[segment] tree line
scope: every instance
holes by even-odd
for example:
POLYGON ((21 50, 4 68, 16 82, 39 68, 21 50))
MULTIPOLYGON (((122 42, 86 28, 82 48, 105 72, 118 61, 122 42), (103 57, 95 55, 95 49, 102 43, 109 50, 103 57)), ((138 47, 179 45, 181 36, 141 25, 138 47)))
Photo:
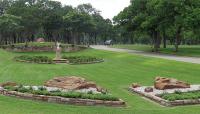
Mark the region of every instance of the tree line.
POLYGON ((166 48, 167 44, 175 45, 175 50, 178 51, 178 46, 181 44, 200 44, 200 0, 131 0, 130 5, 113 18, 113 21, 109 19, 105 19, 101 16, 100 11, 96 9, 90 4, 82 4, 75 7, 64 5, 57 1, 43 0, 0 0, 0 45, 34 41, 37 38, 43 38, 49 42, 55 42, 57 41, 72 44, 83 44, 85 45, 102 43, 111 38, 116 43, 135 43, 150 44, 154 47, 152 51, 158 51, 162 43, 164 48, 166 48))
POLYGON ((93 8, 91 4, 82 4, 76 7, 66 5, 62 5, 59 1, 41 0, 0 0, 0 45, 9 44, 24 42, 29 42, 33 41, 37 38, 44 38, 45 41, 52 42, 60 41, 61 42, 73 44, 97 44, 97 42, 103 42, 111 38, 114 34, 112 22, 110 19, 104 19, 101 15, 99 10, 93 8))
POLYGON ((168 43, 175 45, 175 51, 178 51, 178 46, 181 44, 200 44, 200 0, 131 0, 131 4, 116 16, 114 17, 115 27, 117 27, 121 37, 120 38, 121 42, 126 43, 137 43, 138 40, 142 42, 147 44, 151 43, 155 49, 152 51, 158 51, 162 43, 165 49, 168 43))

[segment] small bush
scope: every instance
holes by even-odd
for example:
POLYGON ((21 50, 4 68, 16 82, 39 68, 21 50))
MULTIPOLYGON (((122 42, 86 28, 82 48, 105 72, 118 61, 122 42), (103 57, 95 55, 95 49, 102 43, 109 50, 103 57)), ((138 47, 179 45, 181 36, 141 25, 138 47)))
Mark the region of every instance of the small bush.
POLYGON ((186 92, 175 91, 175 93, 164 93, 160 95, 159 96, 164 99, 167 100, 171 101, 180 100, 195 99, 200 99, 200 91, 196 91, 186 92))
POLYGON ((46 63, 50 64, 53 63, 52 59, 46 56, 34 56, 22 55, 24 56, 20 56, 13 58, 17 61, 31 62, 38 63, 46 63))
POLYGON ((61 58, 66 59, 68 60, 70 64, 83 64, 94 63, 101 62, 104 60, 99 58, 87 56, 64 56, 61 58))

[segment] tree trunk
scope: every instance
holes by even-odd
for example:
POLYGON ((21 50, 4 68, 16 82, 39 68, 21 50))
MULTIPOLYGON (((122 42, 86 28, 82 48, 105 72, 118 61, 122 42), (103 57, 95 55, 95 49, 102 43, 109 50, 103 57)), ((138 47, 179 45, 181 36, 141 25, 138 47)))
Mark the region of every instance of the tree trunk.
POLYGON ((164 30, 163 37, 163 48, 166 48, 167 46, 167 42, 166 44, 167 39, 166 38, 166 34, 164 30))
POLYGON ((95 41, 95 45, 97 45, 97 34, 95 33, 94 37, 95 41))
POLYGON ((160 38, 160 33, 156 31, 154 31, 154 36, 153 34, 154 40, 154 50, 152 51, 157 52, 158 52, 158 50, 160 46, 161 41, 160 38))
POLYGON ((181 35, 181 27, 178 27, 176 34, 175 45, 175 52, 178 52, 178 47, 180 44, 181 38, 180 33, 181 35))

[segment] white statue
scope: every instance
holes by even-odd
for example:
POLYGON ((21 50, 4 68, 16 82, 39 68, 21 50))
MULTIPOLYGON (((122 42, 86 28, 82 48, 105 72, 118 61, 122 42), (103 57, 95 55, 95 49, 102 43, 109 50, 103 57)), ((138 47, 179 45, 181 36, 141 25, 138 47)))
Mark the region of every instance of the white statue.
POLYGON ((59 60, 61 59, 61 52, 62 50, 60 46, 62 44, 58 42, 56 44, 56 58, 54 59, 59 60))
POLYGON ((61 43, 57 42, 56 45, 57 46, 57 50, 61 48, 60 47, 61 43))

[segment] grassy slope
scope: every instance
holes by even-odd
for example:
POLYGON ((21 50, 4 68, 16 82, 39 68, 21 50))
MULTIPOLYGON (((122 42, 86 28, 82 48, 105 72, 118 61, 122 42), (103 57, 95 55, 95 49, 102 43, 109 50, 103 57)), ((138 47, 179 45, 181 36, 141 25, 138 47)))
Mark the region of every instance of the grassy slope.
MULTIPOLYGON (((199 73, 200 69, 200 65, 170 61, 159 59, 136 56, 130 55, 126 53, 119 53, 103 51, 99 51, 90 49, 82 52, 76 53, 78 55, 85 55, 98 56, 106 59, 104 63, 85 65, 49 65, 35 64, 21 63, 12 61, 12 58, 17 55, 21 55, 26 53, 13 53, 7 52, 0 50, 0 82, 11 81, 15 81, 19 83, 35 85, 41 85, 45 81, 54 77, 54 76, 58 76, 75 75, 84 77, 90 80, 94 81, 99 85, 103 87, 108 89, 113 95, 121 98, 127 102, 128 107, 124 108, 99 107, 93 106, 95 107, 82 106, 64 105, 49 103, 34 101, 25 100, 8 97, 0 96, 0 106, 1 114, 190 114, 199 114, 200 110, 199 105, 193 106, 173 107, 175 108, 163 107, 150 101, 145 100, 140 97, 129 92, 125 89, 133 82, 137 82, 143 85, 152 85, 154 77, 158 75, 172 77, 187 81, 194 84, 199 83, 200 78, 199 73)), ((54 53, 29 53, 29 55, 48 55, 52 57, 54 56, 54 53)), ((66 55, 71 55, 75 53, 66 53, 66 55)))
MULTIPOLYGON (((161 53, 170 54, 182 56, 187 56, 200 57, 200 46, 194 45, 190 46, 186 45, 183 45, 179 46, 179 52, 174 52, 174 46, 170 45, 168 45, 166 49, 162 48, 160 50, 161 53)), ((111 47, 118 48, 122 48, 127 49, 138 50, 151 52, 151 50, 152 50, 150 45, 115 45, 111 47)))

